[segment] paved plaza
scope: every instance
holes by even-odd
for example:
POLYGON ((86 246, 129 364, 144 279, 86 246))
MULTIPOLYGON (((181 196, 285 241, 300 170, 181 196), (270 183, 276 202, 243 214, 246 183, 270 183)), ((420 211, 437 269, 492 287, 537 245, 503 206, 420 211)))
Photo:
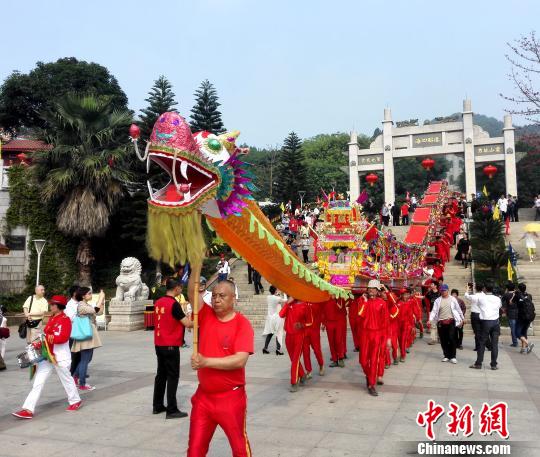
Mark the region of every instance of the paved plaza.
MULTIPOLYGON (((416 450, 414 441, 425 440, 424 430, 414 423, 417 413, 426 409, 427 399, 433 399, 445 406, 451 401, 472 405, 477 415, 484 401, 491 404, 502 400, 509 404, 510 442, 520 449, 519 456, 540 456, 538 425, 540 421, 540 361, 536 353, 524 357, 509 348, 505 338, 501 344, 499 371, 468 369, 473 360, 472 337, 466 336, 465 350, 458 352, 458 365, 440 363, 440 346, 427 346, 427 340, 417 340, 406 362, 388 370, 378 398, 368 397, 356 356, 350 353, 346 368, 327 368, 327 376, 317 376, 297 393, 288 393, 289 360, 287 356, 263 355, 261 331, 256 329, 257 353, 249 359, 247 371, 248 393, 248 433, 255 457, 300 456, 322 457, 407 455, 416 450)), ((186 455, 189 419, 165 420, 164 415, 151 415, 151 404, 155 363, 151 332, 140 331, 131 333, 101 332, 104 346, 96 351, 90 367, 90 383, 98 389, 83 395, 84 407, 76 413, 65 412, 66 402, 61 386, 54 373, 45 388, 34 419, 30 421, 15 420, 9 413, 20 407, 31 386, 27 370, 20 370, 15 364, 15 355, 23 349, 23 341, 14 337, 9 340, 6 358, 8 370, 0 373, 0 457, 84 457, 88 456, 109 457, 186 455)), ((190 411, 189 399, 196 387, 196 377, 189 365, 190 349, 182 349, 181 379, 178 395, 180 409, 190 411)), ((230 451, 225 436, 218 429, 210 449, 209 456, 230 456, 230 451)), ((445 432, 445 419, 435 425, 437 439, 452 440, 445 432)), ((326 337, 323 333, 323 346, 327 354, 326 337)), ((471 440, 483 438, 476 431, 471 440)), ((484 439, 501 440, 496 435, 484 439)))

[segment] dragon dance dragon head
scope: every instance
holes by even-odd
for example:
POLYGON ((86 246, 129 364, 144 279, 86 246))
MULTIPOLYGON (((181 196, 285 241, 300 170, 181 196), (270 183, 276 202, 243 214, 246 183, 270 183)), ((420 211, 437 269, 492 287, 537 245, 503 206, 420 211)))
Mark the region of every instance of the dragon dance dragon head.
POLYGON ((166 112, 159 116, 154 126, 144 154, 140 153, 137 141, 141 133, 136 125, 132 125, 130 133, 138 158, 147 162, 147 173, 151 162, 158 165, 168 176, 168 183, 163 187, 155 191, 147 180, 149 193, 148 206, 148 233, 147 240, 150 257, 173 265, 179 262, 202 260, 205 247, 200 216, 204 214, 214 217, 222 218, 241 213, 254 188, 250 181, 252 177, 245 163, 239 158, 247 151, 236 146, 235 142, 240 132, 235 131, 217 135, 204 131, 193 134, 186 120, 176 112, 166 112))

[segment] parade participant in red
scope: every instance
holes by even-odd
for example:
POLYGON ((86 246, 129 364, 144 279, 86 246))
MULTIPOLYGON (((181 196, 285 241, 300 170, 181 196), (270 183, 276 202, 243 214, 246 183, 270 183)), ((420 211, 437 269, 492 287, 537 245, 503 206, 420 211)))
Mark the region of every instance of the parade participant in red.
POLYGON ((300 360, 303 350, 304 339, 306 332, 306 328, 312 326, 311 316, 305 303, 290 297, 286 304, 282 308, 279 313, 280 317, 285 318, 284 328, 286 332, 286 336, 285 341, 288 353, 291 360, 291 384, 290 391, 295 393, 298 389, 298 385, 305 382, 306 373, 302 365, 300 360))
POLYGON ((221 427, 228 439, 234 457, 251 457, 252 455, 246 429, 247 399, 245 388, 245 366, 249 357, 254 351, 254 332, 248 319, 233 309, 236 302, 234 284, 226 280, 218 283, 212 290, 212 307, 203 304, 199 312, 200 337, 199 342, 199 353, 192 356, 192 368, 198 371, 199 386, 192 398, 192 406, 187 457, 202 457, 207 455, 210 442, 217 426, 221 427))
POLYGON ((381 298, 386 301, 389 308, 389 313, 390 317, 388 337, 391 343, 391 347, 386 352, 387 355, 386 360, 386 365, 389 366, 392 361, 394 365, 398 365, 399 331, 399 307, 396 306, 397 300, 396 296, 391 292, 382 292, 381 298))
POLYGON ((326 329, 331 356, 331 360, 330 367, 344 367, 345 348, 344 344, 346 335, 346 302, 342 299, 333 298, 322 304, 321 308, 323 319, 323 324, 326 329))
POLYGON ((348 309, 349 322, 353 339, 354 347, 354 352, 359 352, 360 342, 360 336, 359 331, 360 319, 358 315, 359 303, 363 300, 362 296, 358 295, 354 299, 349 301, 349 311, 348 309))
POLYGON ((434 264, 432 266, 434 273, 433 272, 433 277, 438 281, 442 281, 443 279, 444 267, 439 259, 436 259, 434 264))
POLYGON ((422 301, 424 297, 418 292, 414 297, 413 311, 414 323, 411 333, 409 348, 412 345, 416 337, 416 328, 418 328, 420 332, 419 338, 423 338, 424 328, 422 318, 422 301))
POLYGON ((400 355, 400 362, 405 362, 407 350, 410 346, 412 342, 412 332, 414 328, 414 308, 416 304, 414 299, 411 298, 409 288, 403 288, 400 292, 401 296, 399 302, 398 301, 399 313, 398 317, 399 322, 398 335, 400 355))
POLYGON ((312 348, 319 366, 319 375, 324 377, 324 361, 322 352, 320 336, 321 324, 321 309, 320 311, 321 304, 308 302, 306 304, 308 311, 309 319, 313 324, 306 328, 303 345, 303 355, 304 363, 307 374, 307 379, 312 379, 312 369, 310 348, 312 348))
POLYGON ((391 345, 388 335, 390 320, 390 315, 388 305, 385 300, 378 296, 379 289, 383 287, 378 280, 370 280, 368 284, 367 293, 360 305, 359 314, 361 318, 360 325, 360 352, 359 359, 366 378, 366 382, 369 394, 373 396, 379 396, 375 388, 375 384, 383 385, 382 377, 384 373, 385 352, 391 345))
POLYGON ((75 411, 79 409, 82 403, 74 380, 70 373, 71 357, 69 346, 69 339, 71 334, 72 324, 70 318, 64 313, 67 303, 67 297, 59 295, 51 297, 50 310, 52 314, 43 330, 44 337, 42 343, 48 348, 49 360, 43 360, 36 365, 33 386, 24 403, 21 410, 11 414, 21 419, 33 419, 35 408, 45 384, 54 368, 62 384, 67 395, 69 404, 67 411, 75 411))
POLYGON ((153 414, 159 414, 166 411, 166 418, 170 419, 187 417, 187 413, 178 410, 176 396, 180 373, 180 353, 179 349, 183 344, 184 327, 192 328, 192 321, 184 313, 179 303, 175 297, 181 294, 181 282, 169 278, 166 282, 166 295, 155 301, 154 334, 154 342, 157 359, 157 371, 154 384, 153 405, 153 414), (167 392, 167 406, 164 405, 165 392, 167 392))

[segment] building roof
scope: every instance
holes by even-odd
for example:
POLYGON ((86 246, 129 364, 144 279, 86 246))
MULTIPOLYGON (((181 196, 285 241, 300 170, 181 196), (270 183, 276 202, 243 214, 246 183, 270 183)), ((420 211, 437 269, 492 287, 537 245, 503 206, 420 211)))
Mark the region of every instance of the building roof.
POLYGON ((47 150, 52 148, 52 146, 43 142, 44 141, 29 139, 13 139, 8 142, 1 145, 2 152, 31 152, 47 150))

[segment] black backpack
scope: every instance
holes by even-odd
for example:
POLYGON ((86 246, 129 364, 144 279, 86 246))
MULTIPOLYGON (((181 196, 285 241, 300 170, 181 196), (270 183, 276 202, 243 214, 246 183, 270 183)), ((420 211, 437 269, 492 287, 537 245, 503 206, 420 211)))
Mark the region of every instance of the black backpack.
POLYGON ((523 312, 523 316, 527 321, 532 322, 535 318, 536 314, 535 313, 535 307, 530 294, 524 294, 520 299, 520 304, 522 308, 523 312))

